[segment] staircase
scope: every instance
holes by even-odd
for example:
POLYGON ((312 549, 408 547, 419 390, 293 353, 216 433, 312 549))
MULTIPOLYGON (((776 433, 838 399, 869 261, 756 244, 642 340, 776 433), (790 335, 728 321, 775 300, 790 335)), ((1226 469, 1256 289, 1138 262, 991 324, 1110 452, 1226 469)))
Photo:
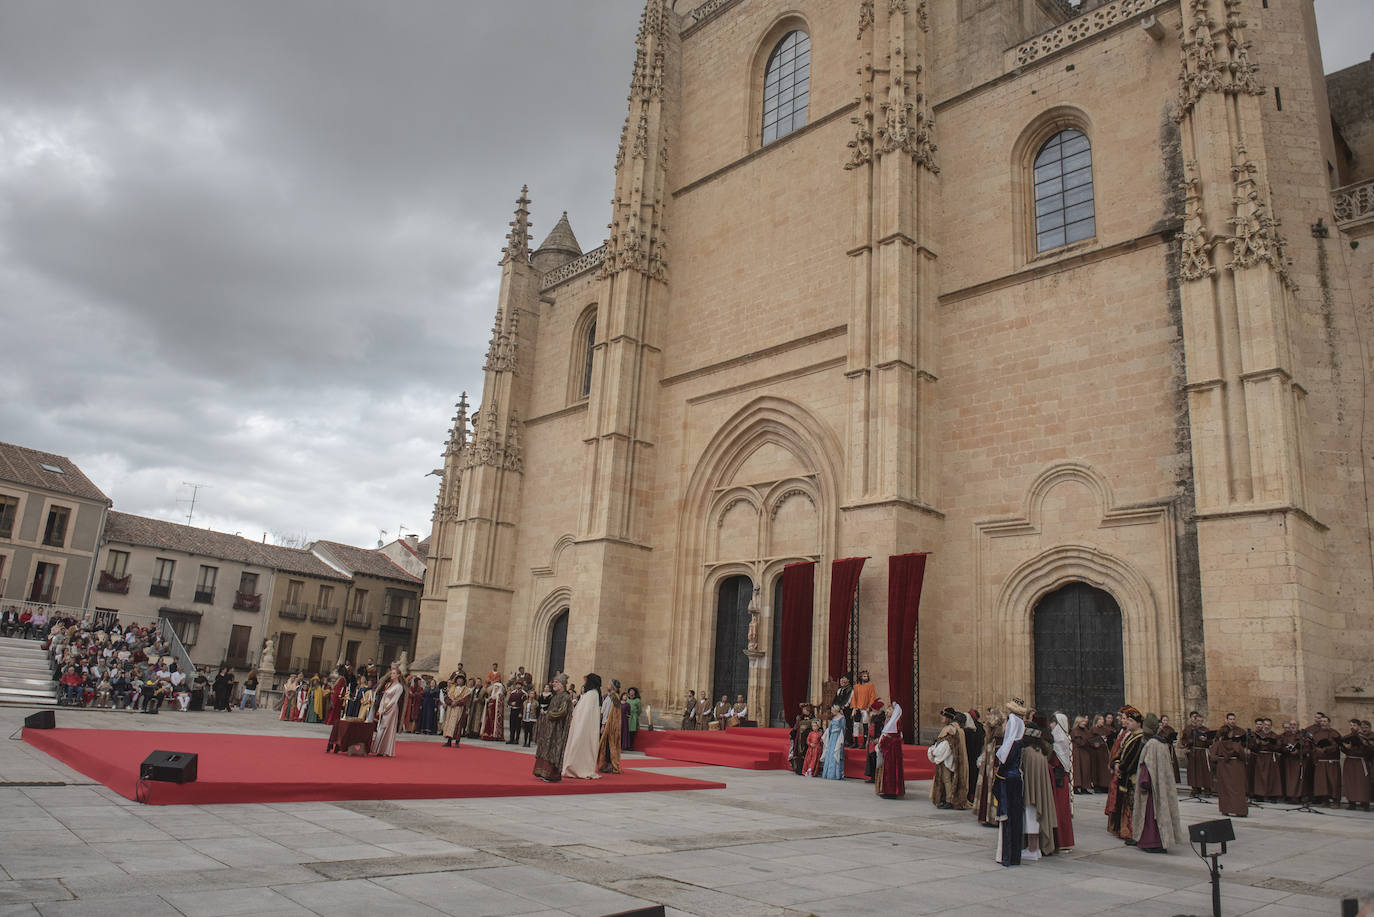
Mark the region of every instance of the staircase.
POLYGON ((0 705, 15 706, 56 706, 57 684, 52 679, 46 652, 36 640, 0 638, 0 705))

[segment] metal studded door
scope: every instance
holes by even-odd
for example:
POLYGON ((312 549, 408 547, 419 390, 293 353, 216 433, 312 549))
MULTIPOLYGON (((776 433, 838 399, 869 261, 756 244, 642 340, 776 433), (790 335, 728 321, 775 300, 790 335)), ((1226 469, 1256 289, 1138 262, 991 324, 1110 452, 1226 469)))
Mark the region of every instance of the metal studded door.
POLYGON ((564 670, 570 610, 564 608, 558 615, 552 624, 550 629, 548 670, 546 681, 552 681, 554 677, 564 670))
POLYGON ((1118 604, 1108 593, 1083 583, 1073 583, 1042 598, 1034 611, 1035 707, 1049 714, 1061 711, 1071 716, 1116 710, 1124 704, 1124 673, 1121 613, 1118 604))
POLYGON ((753 595, 753 584, 748 576, 734 576, 726 579, 719 585, 718 596, 714 662, 714 678, 711 700, 716 703, 723 694, 733 703, 737 694, 748 694, 749 668, 746 654, 749 618, 748 607, 753 595))
POLYGON ((788 727, 783 708, 781 680, 781 639, 782 577, 778 576, 775 581, 771 611, 771 619, 770 688, 769 725, 773 727, 788 727))

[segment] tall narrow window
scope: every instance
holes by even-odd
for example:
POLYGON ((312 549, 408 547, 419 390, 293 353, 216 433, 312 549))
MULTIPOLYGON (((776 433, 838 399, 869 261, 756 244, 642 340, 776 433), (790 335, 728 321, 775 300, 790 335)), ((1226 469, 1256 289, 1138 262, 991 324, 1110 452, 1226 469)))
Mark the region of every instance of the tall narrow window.
POLYGON ((212 566, 201 565, 194 600, 201 603, 213 603, 217 576, 217 568, 212 566))
POLYGON ((1095 236, 1095 223, 1090 143, 1085 134, 1078 130, 1071 129, 1057 133, 1042 146, 1034 161, 1036 252, 1043 252, 1095 236))
POLYGON ((64 547, 70 512, 70 508, 54 506, 50 509, 43 538, 43 544, 49 546, 64 547))
POLYGON ((766 145, 805 125, 809 98, 810 41, 806 32, 795 30, 785 34, 773 51, 765 68, 761 144, 766 145))
POLYGON ((589 397, 592 378, 592 369, 595 339, 596 335, 596 321, 594 317, 588 326, 585 338, 584 355, 584 363, 581 389, 580 393, 582 397, 589 397))
POLYGON ((106 570, 112 577, 121 578, 125 576, 127 572, 127 566, 129 558, 129 552, 112 549, 108 552, 106 570))
POLYGON ((13 529, 17 514, 18 499, 11 496, 0 495, 0 538, 12 538, 13 529))
POLYGON ((155 569, 154 578, 150 586, 150 596, 165 598, 169 598, 172 586, 175 561, 169 559, 157 558, 155 562, 155 569))

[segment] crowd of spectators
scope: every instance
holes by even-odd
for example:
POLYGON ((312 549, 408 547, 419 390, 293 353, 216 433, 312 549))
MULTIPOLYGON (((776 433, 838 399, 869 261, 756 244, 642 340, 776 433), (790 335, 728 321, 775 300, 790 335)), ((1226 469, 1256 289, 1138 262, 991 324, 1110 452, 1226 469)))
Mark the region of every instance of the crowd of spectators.
POLYGON ((70 617, 49 617, 41 607, 9 606, 0 611, 0 635, 41 641, 47 651, 53 679, 58 685, 58 705, 108 708, 156 714, 164 708, 177 711, 203 710, 209 704, 220 710, 230 709, 227 699, 235 683, 225 668, 213 679, 193 667, 184 672, 155 624, 123 623, 113 619, 78 620, 70 617))

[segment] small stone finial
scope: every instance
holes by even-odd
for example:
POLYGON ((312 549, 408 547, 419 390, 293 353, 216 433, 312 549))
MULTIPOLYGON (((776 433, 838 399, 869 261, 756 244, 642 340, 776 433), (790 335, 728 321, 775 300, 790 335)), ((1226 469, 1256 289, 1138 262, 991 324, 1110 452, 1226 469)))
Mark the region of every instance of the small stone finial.
POLYGON ((531 224, 528 218, 529 212, 528 185, 523 185, 517 204, 514 220, 510 221, 511 232, 506 235, 507 244, 503 250, 502 264, 517 260, 522 263, 527 263, 529 259, 529 232, 531 224))

